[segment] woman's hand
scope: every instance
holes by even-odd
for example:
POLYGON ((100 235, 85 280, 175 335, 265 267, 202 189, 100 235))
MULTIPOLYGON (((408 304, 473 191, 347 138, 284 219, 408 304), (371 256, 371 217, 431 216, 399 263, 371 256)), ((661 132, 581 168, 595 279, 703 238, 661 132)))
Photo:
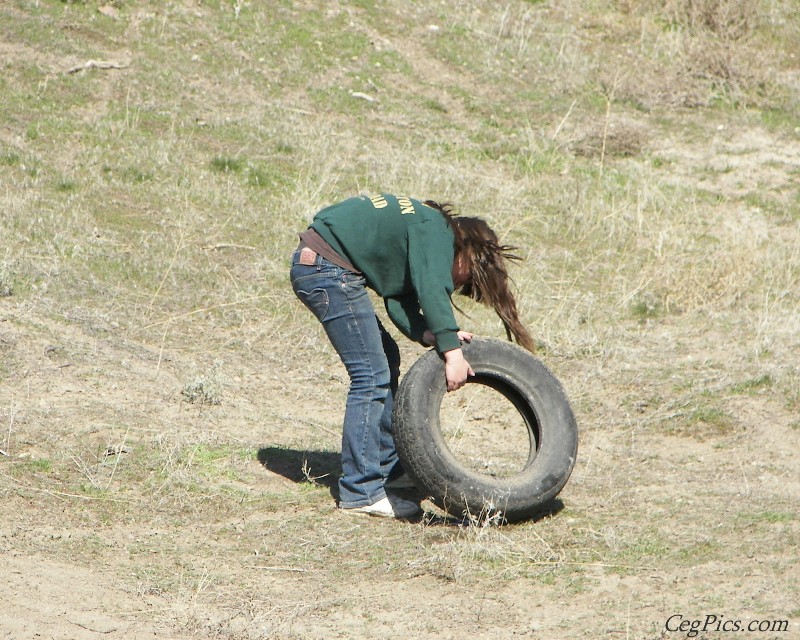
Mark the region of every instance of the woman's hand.
POLYGON ((471 367, 464 357, 463 351, 459 348, 445 352, 443 355, 445 360, 445 372, 448 392, 457 390, 465 385, 469 376, 474 376, 475 374, 471 367))

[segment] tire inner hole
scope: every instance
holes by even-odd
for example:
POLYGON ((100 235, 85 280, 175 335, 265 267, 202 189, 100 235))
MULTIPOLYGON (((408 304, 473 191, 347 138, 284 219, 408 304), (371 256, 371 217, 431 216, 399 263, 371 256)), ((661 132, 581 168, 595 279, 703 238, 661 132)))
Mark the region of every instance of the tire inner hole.
POLYGON ((439 413, 439 424, 442 435, 453 456, 466 468, 476 473, 506 479, 519 473, 532 462, 536 454, 537 442, 536 436, 537 428, 535 418, 515 390, 491 378, 478 376, 458 391, 444 394, 439 413))

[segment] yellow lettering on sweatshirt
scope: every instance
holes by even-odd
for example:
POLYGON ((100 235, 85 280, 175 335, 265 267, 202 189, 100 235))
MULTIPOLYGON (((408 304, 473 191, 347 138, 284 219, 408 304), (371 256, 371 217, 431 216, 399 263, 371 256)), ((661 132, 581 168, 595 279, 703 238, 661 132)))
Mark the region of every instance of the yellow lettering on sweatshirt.
POLYGON ((405 197, 398 197, 398 203, 401 209, 401 215, 410 214, 415 214, 415 210, 413 204, 409 198, 405 197))
POLYGON ((381 194, 377 196, 371 196, 370 200, 376 209, 380 209, 384 208, 388 206, 388 202, 386 200, 381 194))

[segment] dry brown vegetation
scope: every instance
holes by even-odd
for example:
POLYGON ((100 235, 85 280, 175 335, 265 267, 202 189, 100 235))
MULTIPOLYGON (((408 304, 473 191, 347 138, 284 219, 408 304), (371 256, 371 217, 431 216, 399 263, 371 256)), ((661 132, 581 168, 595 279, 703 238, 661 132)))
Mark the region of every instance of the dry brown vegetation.
MULTIPOLYGON (((788 621, 789 627, 732 634, 708 629, 696 637, 799 637, 800 429, 800 51, 800 21, 795 0, 617 0, 412 2, 408 0, 96 2, 14 0, 0 5, 0 496, 0 546, 5 564, 0 631, 7 638, 508 638, 681 638, 688 634, 667 628, 667 618, 788 621), (419 524, 352 519, 334 511, 345 374, 315 323, 292 297, 285 272, 296 234, 316 209, 342 196, 383 190, 455 202, 462 213, 482 215, 527 259, 513 271, 523 317, 542 344, 540 356, 564 384, 575 410, 582 436, 576 471, 552 513, 516 526, 450 522, 431 511, 419 524)), ((465 329, 500 337, 503 329, 491 313, 462 302, 465 329)), ((464 418, 500 434, 508 419, 487 409, 464 418)), ((403 344, 406 366, 421 349, 403 344)))

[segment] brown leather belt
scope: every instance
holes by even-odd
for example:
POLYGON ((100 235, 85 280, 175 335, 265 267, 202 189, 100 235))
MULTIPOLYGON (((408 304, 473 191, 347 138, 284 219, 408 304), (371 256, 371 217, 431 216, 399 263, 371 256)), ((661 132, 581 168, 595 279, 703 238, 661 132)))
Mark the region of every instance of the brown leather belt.
POLYGON ((315 259, 319 256, 340 267, 351 272, 359 274, 359 270, 329 245, 318 233, 315 229, 310 228, 300 234, 300 244, 298 248, 302 251, 307 248, 311 253, 307 253, 305 257, 301 255, 301 259, 300 264, 307 265, 311 265, 316 264, 315 259), (308 262, 303 262, 304 259, 308 262))

